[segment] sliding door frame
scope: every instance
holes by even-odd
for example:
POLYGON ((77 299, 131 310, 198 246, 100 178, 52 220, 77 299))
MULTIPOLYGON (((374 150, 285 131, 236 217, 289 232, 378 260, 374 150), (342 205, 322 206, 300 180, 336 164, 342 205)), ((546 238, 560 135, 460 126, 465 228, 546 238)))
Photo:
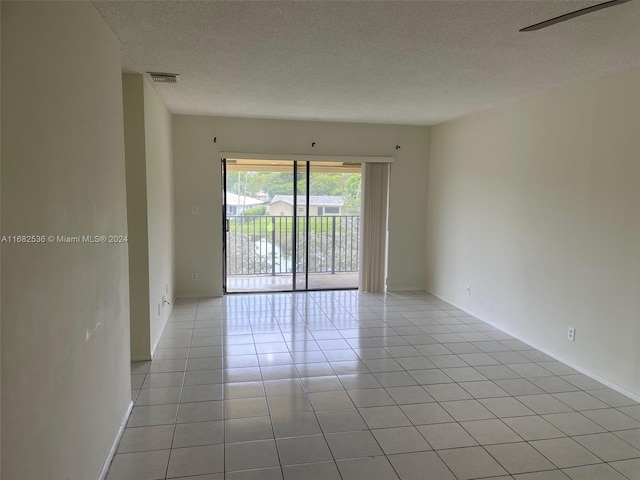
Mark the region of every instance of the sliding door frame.
MULTIPOLYGON (((309 257, 310 247, 309 243, 310 225, 309 219, 310 213, 309 203, 310 199, 310 175, 312 162, 341 162, 365 164, 370 163, 394 163, 395 158, 387 156, 340 156, 316 155, 266 154, 230 152, 220 152, 222 183, 222 231, 223 239, 222 254, 223 294, 250 293, 265 293, 261 292, 229 292, 227 282, 227 234, 228 230, 227 211, 227 197, 226 193, 227 181, 227 159, 272 160, 288 160, 293 162, 293 205, 292 234, 293 238, 292 247, 292 286, 290 290, 268 290, 274 293, 278 292, 282 293, 291 292, 343 290, 346 288, 309 289, 309 257), (305 200, 305 217, 304 288, 300 290, 297 285, 298 267, 298 167, 300 162, 305 162, 306 187, 305 200)), ((386 231, 388 236, 388 225, 386 231)))
POLYGON ((297 211, 298 171, 298 162, 293 160, 293 206, 292 229, 292 291, 297 291, 297 266, 298 254, 297 250, 298 238, 297 211))
POLYGON ((226 158, 221 158, 222 192, 222 253, 223 257, 222 266, 222 273, 223 277, 222 282, 223 290, 223 294, 227 294, 227 247, 227 235, 229 228, 229 223, 227 219, 227 162, 226 158))

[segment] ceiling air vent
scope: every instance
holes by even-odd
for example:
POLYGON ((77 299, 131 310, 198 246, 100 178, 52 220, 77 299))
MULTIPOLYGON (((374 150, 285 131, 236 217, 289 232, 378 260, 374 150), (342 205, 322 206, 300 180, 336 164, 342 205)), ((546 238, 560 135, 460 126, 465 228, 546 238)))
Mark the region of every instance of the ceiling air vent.
POLYGON ((155 83, 172 84, 176 84, 178 81, 178 74, 168 73, 152 72, 148 72, 151 78, 155 83))

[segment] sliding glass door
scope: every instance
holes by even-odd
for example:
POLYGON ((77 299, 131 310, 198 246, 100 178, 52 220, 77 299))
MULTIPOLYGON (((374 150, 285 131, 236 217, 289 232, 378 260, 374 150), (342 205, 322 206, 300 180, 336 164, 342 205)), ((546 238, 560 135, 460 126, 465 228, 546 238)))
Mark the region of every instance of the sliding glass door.
POLYGON ((294 217, 294 178, 297 165, 292 161, 270 162, 251 162, 240 160, 227 159, 223 164, 224 227, 225 231, 224 243, 225 257, 225 288, 226 292, 285 291, 294 290, 294 278, 296 274, 296 237, 294 217))
POLYGON ((359 164, 345 164, 341 162, 272 161, 227 158, 222 163, 225 278, 225 291, 229 293, 357 288, 360 235, 360 194, 361 172, 359 164))
POLYGON ((337 164, 326 162, 308 162, 309 185, 308 226, 306 235, 308 252, 308 270, 313 273, 308 275, 307 289, 311 290, 345 288, 358 288, 360 230, 360 206, 361 170, 360 165, 337 164))

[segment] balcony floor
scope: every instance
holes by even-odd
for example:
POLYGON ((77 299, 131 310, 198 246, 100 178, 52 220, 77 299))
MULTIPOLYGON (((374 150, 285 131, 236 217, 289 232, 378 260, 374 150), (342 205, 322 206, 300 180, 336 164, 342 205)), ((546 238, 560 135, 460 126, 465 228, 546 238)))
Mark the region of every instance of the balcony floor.
MULTIPOLYGON (((244 275, 240 276, 227 276, 227 289, 228 293, 251 292, 282 291, 292 290, 292 275, 244 275)), ((309 290, 358 288, 358 272, 352 273, 320 273, 309 274, 309 290)), ((297 280, 298 290, 304 290, 304 275, 300 274, 297 280)))

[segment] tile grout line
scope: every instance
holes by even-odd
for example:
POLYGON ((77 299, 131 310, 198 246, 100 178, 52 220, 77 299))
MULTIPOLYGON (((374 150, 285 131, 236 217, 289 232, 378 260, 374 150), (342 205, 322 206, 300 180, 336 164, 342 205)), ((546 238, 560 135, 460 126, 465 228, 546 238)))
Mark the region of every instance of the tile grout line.
MULTIPOLYGON (((177 428, 178 420, 179 415, 182 403, 182 398, 189 361, 191 346, 197 315, 199 300, 198 298, 194 315, 194 324, 192 329, 191 327, 191 334, 189 338, 189 345, 186 354, 187 358, 185 363, 180 390, 180 394, 178 398, 178 403, 176 413, 176 417, 173 426, 173 432, 169 452, 169 456, 165 473, 165 479, 168 479, 169 468, 174 449, 173 445, 175 440, 175 436, 177 428)), ((170 317, 168 321, 172 321, 170 317)))

